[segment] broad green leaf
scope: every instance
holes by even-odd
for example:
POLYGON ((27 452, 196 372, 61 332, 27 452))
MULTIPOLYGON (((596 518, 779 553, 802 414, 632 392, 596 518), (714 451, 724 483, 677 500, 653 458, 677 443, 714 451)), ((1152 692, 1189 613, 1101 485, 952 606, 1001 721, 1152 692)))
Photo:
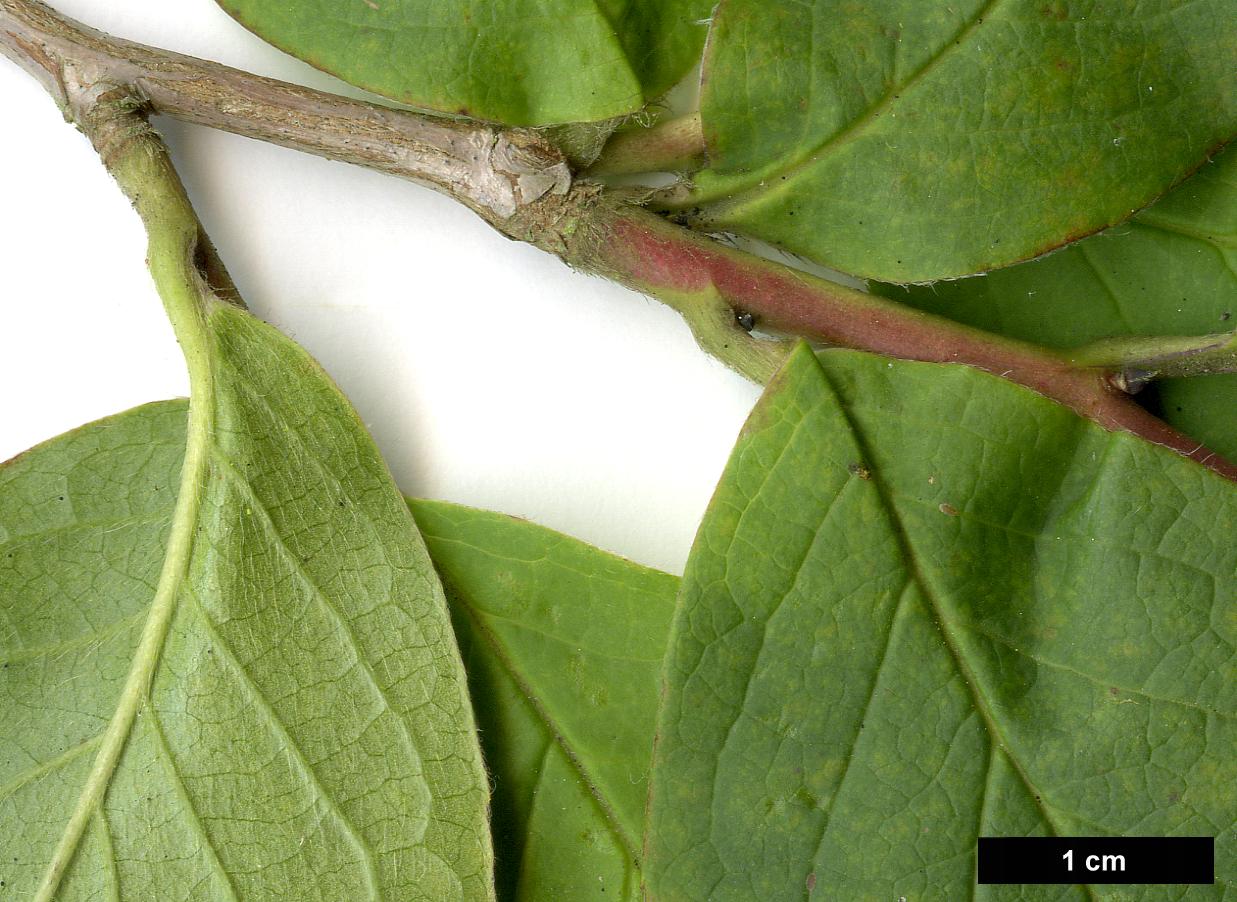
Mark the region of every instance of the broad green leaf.
POLYGON ((1237 6, 1233 0, 966 0, 948 3, 917 0, 721 0, 707 45, 701 106, 710 164, 698 177, 689 204, 709 226, 760 238, 845 272, 900 283, 932 280, 988 270, 1029 258, 1124 219, 1188 174, 1237 128, 1237 6))
POLYGON ((1157 412, 1166 420, 1230 461, 1237 460, 1237 376, 1225 375, 1166 380, 1157 386, 1157 412))
POLYGON ((499 898, 532 902, 585 899, 638 900, 640 884, 638 864, 661 665, 679 579, 639 566, 542 527, 501 515, 438 502, 412 501, 412 508, 447 589, 465 658, 484 749, 494 782, 493 816, 499 898))
POLYGON ((713 0, 349 0, 343 4, 329 0, 219 0, 220 5, 242 24, 276 46, 359 87, 420 108, 519 125, 545 125, 600 120, 633 113, 668 90, 698 60, 713 0))
POLYGON ((667 657, 651 788, 645 871, 651 899, 1217 899, 1231 895, 1237 859, 1237 487, 1183 458, 1126 434, 1109 433, 1042 397, 974 369, 891 361, 841 350, 816 357, 801 347, 774 382, 745 427, 696 540, 683 582, 667 657), (1216 835, 1216 886, 1094 888, 973 886, 978 835, 1216 835))
MULTIPOLYGON (((1043 259, 997 271, 983 277, 916 287, 877 285, 876 290, 889 297, 984 329, 1056 348, 1068 348, 1119 335, 1183 335, 1217 333, 1237 327, 1237 153, 1229 150, 1143 213, 1128 222, 1073 245, 1043 259)), ((1165 381, 1160 387, 1159 411, 1166 420, 1232 460, 1237 459, 1237 375, 1165 381)))
POLYGON ((0 469, 0 873, 12 898, 212 899, 267 898, 482 900, 492 897, 485 782, 463 675, 441 589, 416 527, 370 437, 335 386, 300 348, 239 310, 213 301, 204 309, 201 327, 211 383, 192 402, 207 434, 189 436, 201 459, 185 463, 185 405, 157 404, 91 425, 41 446, 0 469), (59 881, 50 862, 68 862, 59 881))

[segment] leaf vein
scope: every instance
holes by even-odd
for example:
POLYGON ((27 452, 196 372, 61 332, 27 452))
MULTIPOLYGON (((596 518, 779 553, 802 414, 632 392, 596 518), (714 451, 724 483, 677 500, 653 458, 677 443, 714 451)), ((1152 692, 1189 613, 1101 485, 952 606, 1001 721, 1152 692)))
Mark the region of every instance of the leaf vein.
POLYGON ((552 738, 553 742, 559 746, 587 789, 601 815, 634 861, 639 861, 637 847, 632 837, 628 836, 611 805, 604 797, 596 781, 592 778, 579 755, 549 712, 542 704, 518 670, 497 637, 481 622, 478 614, 465 602, 459 606, 472 622, 478 634, 488 644, 503 668, 519 689, 552 738))
POLYGON ((77 635, 67 640, 35 646, 22 646, 14 653, 0 659, 5 664, 20 664, 31 660, 96 644, 101 645, 107 640, 141 622, 148 614, 150 606, 147 605, 134 614, 116 621, 102 629, 77 635))
POLYGON ((1233 719, 1237 714, 1180 699, 1176 699, 1151 693, 1145 689, 1126 686, 1086 672, 1075 667, 1037 655, 1015 645, 1012 640, 971 623, 965 623, 961 627, 998 643, 1018 655, 1041 665, 1073 674, 1091 683, 1102 687, 1115 689, 1131 694, 1141 696, 1149 700, 1186 707, 1208 715, 1233 719))
POLYGON ((33 543, 33 541, 76 531, 90 531, 99 530, 107 532, 133 525, 145 525, 168 519, 171 510, 163 510, 156 513, 88 521, 76 521, 58 526, 13 535, 0 542, 0 549, 10 548, 33 543))
MULTIPOLYGON (((1003 0, 988 0, 985 4, 970 18, 914 71, 902 81, 889 87, 882 97, 860 116, 815 144, 804 149, 775 170, 776 174, 787 183, 802 170, 814 163, 826 152, 860 137, 868 126, 930 74, 947 56, 957 46, 968 40, 1003 0)), ((724 200, 716 201, 700 198, 716 208, 728 210, 743 203, 754 195, 759 195, 770 177, 766 172, 753 173, 754 183, 745 188, 730 191, 724 200)))
POLYGON ((52 772, 65 766, 89 751, 100 743, 104 734, 101 732, 73 746, 53 759, 35 765, 22 772, 0 788, 0 800, 5 799, 26 785, 52 772))
POLYGON ((197 812, 167 741, 157 710, 153 706, 147 705, 147 722, 150 726, 151 731, 156 740, 157 756, 165 765, 165 771, 183 805, 188 812, 191 829, 198 836, 202 847, 217 872, 221 876, 229 897, 234 902, 239 898, 230 876, 223 866, 217 850, 197 812))
MULTIPOLYGON (((890 529, 903 554, 909 574, 920 587, 924 598, 933 614, 942 643, 971 696, 974 707, 983 720, 991 740, 1005 755, 1037 807, 1046 826, 1057 836, 1064 835, 1022 764, 1013 753, 979 688, 978 677, 966 661, 951 630, 948 615, 922 565, 916 548, 883 476, 875 468, 871 479, 889 516, 890 529)), ((817 363, 820 373, 837 401, 837 407, 865 458, 872 459, 865 435, 840 397, 827 371, 817 363)), ((1095 899, 1094 889, 1084 883, 1084 890, 1095 899)))
POLYGON ((311 784, 316 800, 320 800, 337 820, 358 851, 366 872, 371 898, 378 898, 376 870, 370 848, 358 829, 321 782, 316 771, 305 757, 267 697, 221 635, 206 609, 194 592, 186 586, 186 596, 191 600, 204 630, 221 652, 220 656, 234 671, 242 685, 281 741, 290 758, 311 784))
POLYGON ((877 663, 862 712, 856 721, 856 727, 848 745, 848 751, 840 778, 824 812, 824 816, 809 864, 814 871, 815 864, 821 853, 838 799, 842 793, 853 762, 856 758, 855 751, 863 735, 863 725, 867 718, 875 701, 881 678, 893 647, 897 621, 903 610, 910 592, 911 582, 904 585, 890 618, 885 643, 877 663))

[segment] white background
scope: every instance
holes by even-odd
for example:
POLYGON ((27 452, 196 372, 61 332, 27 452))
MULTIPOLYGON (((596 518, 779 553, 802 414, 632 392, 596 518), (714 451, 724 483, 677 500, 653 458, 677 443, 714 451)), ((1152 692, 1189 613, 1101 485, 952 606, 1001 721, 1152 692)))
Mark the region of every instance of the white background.
MULTIPOLYGON (((464 208, 421 187, 380 174, 224 134, 157 119, 201 216, 252 310, 307 347, 342 386, 375 436, 403 491, 522 515, 653 566, 680 573, 694 531, 757 388, 698 351, 681 319, 658 303, 596 278, 576 273, 543 252, 505 240, 464 208)), ((15 65, 0 57, 0 94, 6 123, 0 146, 0 461, 76 425, 143 403, 188 392, 182 361, 144 266, 144 236, 135 217, 83 138, 64 122, 50 97, 15 65)), ((52 0, 58 10, 112 34, 219 61, 258 73, 336 91, 346 87, 261 43, 207 0, 153 1, 52 0)))

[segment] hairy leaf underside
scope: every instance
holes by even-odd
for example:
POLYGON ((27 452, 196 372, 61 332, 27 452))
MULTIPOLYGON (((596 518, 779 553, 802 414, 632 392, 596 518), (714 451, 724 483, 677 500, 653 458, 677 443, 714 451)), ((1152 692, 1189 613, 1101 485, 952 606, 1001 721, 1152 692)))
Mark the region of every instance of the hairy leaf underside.
MULTIPOLYGON (((769 899, 814 892, 830 898, 970 892, 976 836, 1060 833, 1217 835, 1220 883, 1190 896, 1219 898, 1232 878, 1234 691, 1237 503, 1232 486, 1187 460, 1126 435, 1107 433, 1047 400, 974 370, 899 363, 842 351, 816 357, 801 349, 769 390, 746 427, 700 532, 675 606, 676 581, 532 524, 439 502, 411 502, 452 604, 493 782, 499 893, 509 899, 576 897, 602 887, 615 898, 638 899, 641 880, 653 899, 769 899), (656 753, 651 764, 659 666, 670 635, 656 753), (651 765, 652 818, 644 823, 644 793, 651 765)), ((5 652, 6 717, 58 746, 8 779, 0 812, 13 819, 45 816, 53 792, 71 796, 73 763, 88 757, 120 678, 94 679, 125 667, 157 569, 182 446, 183 404, 167 401, 88 426, 6 465, 4 499, 21 499, 22 520, 6 509, 5 580, 23 579, 4 611, 27 645, 5 652), (83 592, 110 585, 117 610, 81 626, 83 592), (15 523, 48 524, 13 541, 15 523)), ((182 751, 185 711, 209 711, 216 731, 197 725, 189 736, 202 743, 274 714, 212 671, 223 651, 220 629, 164 668, 117 774, 138 770, 138 785, 118 781, 105 798, 66 882, 112 879, 125 893, 168 875, 168 847, 197 850, 175 864, 198 874, 205 899, 272 885, 294 863, 235 869, 233 806, 270 804, 281 770, 230 773, 246 762, 217 751, 209 778, 192 771, 198 747, 182 751), (151 824, 155 808, 174 829, 133 831, 132 806, 151 824)), ((287 686, 301 667, 323 667, 320 658, 286 644, 269 652, 287 686)), ((301 826, 293 809, 268 808, 258 835, 272 845, 301 826)), ((259 604, 250 602, 245 642, 227 657, 239 679, 258 644, 259 604)), ((991 890, 989 898, 1087 898, 1088 889, 991 890)), ((370 745, 370 766, 395 767, 405 746, 389 735, 370 745)), ((347 636, 337 624, 316 639, 334 645, 347 636)), ((193 635, 191 619, 171 636, 169 648, 193 635)), ((1127 898, 1170 898, 1148 888, 1127 898)))
MULTIPOLYGON (((1047 399, 972 368, 906 363, 854 352, 796 350, 751 415, 706 514, 681 581, 538 526, 441 502, 405 501, 348 402, 300 348, 242 312, 210 298, 186 314, 200 334, 193 403, 158 402, 78 429, 0 466, 0 889, 18 898, 559 900, 1004 899, 1225 899, 1237 875, 1237 487, 1186 459, 1129 435, 1108 432, 1047 399), (1215 887, 975 887, 977 836, 1054 835, 1215 835, 1215 887)), ((229 13, 273 44, 357 86, 423 109, 523 126, 599 123, 646 109, 700 60, 704 166, 673 204, 691 225, 750 236, 876 283, 880 293, 991 331, 1061 349, 1118 335, 1204 334, 1232 328, 1237 287, 1237 155, 1206 162, 1237 128, 1236 0, 721 0, 296 0, 218 0, 229 13), (1043 259, 1010 267, 1116 223, 1123 223, 1043 259), (1202 165, 1201 171, 1133 219, 1125 220, 1202 165), (899 287, 994 270, 986 278, 899 287)), ((1237 375, 1167 382, 1157 390, 1165 418, 1237 460, 1237 375)))
POLYGON ((300 348, 239 310, 216 304, 208 315, 214 404, 200 478, 180 486, 186 410, 184 403, 153 405, 82 428, 28 452, 0 469, 0 878, 15 899, 58 890, 57 899, 328 898, 487 899, 491 894, 485 784, 468 700, 440 585, 411 517, 375 447, 339 391, 300 348), (184 491, 198 495, 198 514, 187 522, 175 516, 184 491), (62 879, 52 873, 55 860, 68 861, 62 879), (109 763, 106 750, 117 741, 121 752, 109 763))

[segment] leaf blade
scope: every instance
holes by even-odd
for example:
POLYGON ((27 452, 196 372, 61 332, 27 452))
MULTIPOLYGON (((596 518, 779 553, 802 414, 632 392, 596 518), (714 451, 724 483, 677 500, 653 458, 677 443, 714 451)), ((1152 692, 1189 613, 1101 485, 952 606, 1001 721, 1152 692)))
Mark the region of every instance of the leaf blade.
POLYGON ((421 108, 520 125, 537 126, 606 119, 633 113, 667 90, 687 72, 704 43, 704 28, 697 22, 708 15, 710 5, 702 0, 572 0, 477 2, 460 3, 425 0, 385 0, 353 3, 347 10, 331 2, 274 3, 269 0, 220 0, 220 5, 247 28, 294 56, 366 90, 421 108))
MULTIPOLYGON (((149 685, 125 676, 125 687, 138 686, 137 713, 97 797, 83 792, 84 829, 65 849, 64 892, 102 892, 108 881, 99 849, 112 845, 116 883, 129 898, 151 898, 178 880, 217 898, 267 893, 463 898, 490 897, 484 778, 441 590, 408 512, 372 442, 338 391, 303 351, 237 309, 215 304, 203 316, 212 380, 213 427, 207 439, 200 514, 191 522, 191 551, 149 685)), ((24 715, 54 746, 57 710, 72 710, 83 686, 99 674, 88 670, 51 683, 45 706, 24 715)), ((50 792, 55 776, 46 773, 7 799, 0 818, 40 823, 30 812, 43 809, 31 791, 50 792)), ((59 831, 46 822, 44 841, 9 885, 24 886, 51 854, 45 842, 59 831)), ((114 490, 105 473, 87 482, 98 495, 114 490)), ((11 698, 24 683, 7 667, 3 677, 11 698)), ((53 554, 44 564, 49 588, 60 561, 53 554)), ((98 666, 125 665, 119 650, 98 666)), ((89 540, 105 542, 97 524, 89 540)))
MULTIPOLYGON (((692 551, 672 638, 652 781, 646 872, 651 898, 783 898, 814 891, 841 898, 972 892, 975 839, 981 833, 1217 833, 1221 849, 1232 844, 1231 762, 1218 749, 1236 739, 1229 625, 1198 643, 1237 586, 1237 563, 1228 538, 1237 527, 1233 487, 1162 450, 1094 427, 1043 399, 968 369, 889 363, 861 355, 828 352, 819 363, 801 348, 747 426, 692 551)), ((1220 886, 1233 878, 1221 865, 1220 886)))
MULTIPOLYGON (((986 330, 1063 350, 1119 335, 1177 335, 1210 334, 1233 328, 1237 290, 1237 154, 1229 149, 1151 207, 1124 224, 1080 242, 1043 259, 993 272, 982 278, 943 282, 930 287, 875 284, 872 288, 879 294, 986 330)), ((1151 405, 1165 420, 1227 458, 1237 458, 1237 423, 1230 414, 1237 396, 1237 375, 1165 380, 1154 387, 1160 403, 1151 405)))
POLYGON ((625 899, 639 899, 639 843, 653 734, 659 669, 679 580, 631 563, 534 524, 442 502, 409 501, 444 581, 465 652, 486 755, 495 781, 494 803, 500 896, 512 899, 576 898, 601 892, 625 899))
POLYGON ((1035 256, 1123 219, 1183 178, 1231 135, 1237 121, 1237 97, 1224 73, 1236 62, 1224 4, 1159 4, 1152 9, 973 0, 965 4, 761 4, 746 0, 728 0, 720 5, 707 51, 702 111, 711 160, 685 205, 700 208, 704 224, 757 237, 845 272, 891 282, 920 282, 982 272, 1035 256))

